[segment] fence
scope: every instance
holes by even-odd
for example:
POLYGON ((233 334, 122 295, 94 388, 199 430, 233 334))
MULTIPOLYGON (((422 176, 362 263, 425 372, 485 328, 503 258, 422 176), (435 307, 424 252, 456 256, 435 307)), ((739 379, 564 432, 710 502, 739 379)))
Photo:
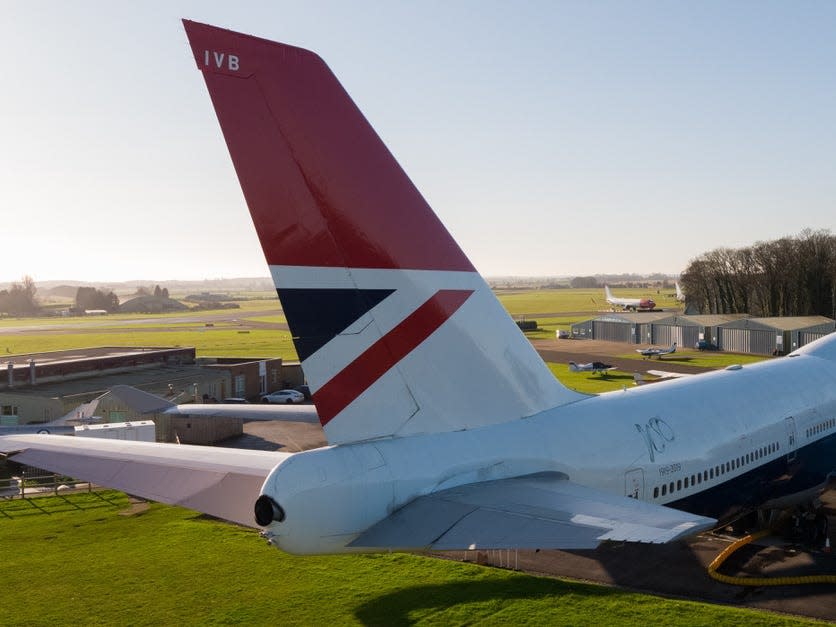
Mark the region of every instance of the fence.
POLYGON ((88 492, 92 491, 92 484, 83 481, 79 481, 62 475, 52 474, 33 475, 22 473, 21 475, 9 478, 0 478, 0 498, 12 499, 46 495, 58 495, 59 491, 82 489, 86 488, 88 492))

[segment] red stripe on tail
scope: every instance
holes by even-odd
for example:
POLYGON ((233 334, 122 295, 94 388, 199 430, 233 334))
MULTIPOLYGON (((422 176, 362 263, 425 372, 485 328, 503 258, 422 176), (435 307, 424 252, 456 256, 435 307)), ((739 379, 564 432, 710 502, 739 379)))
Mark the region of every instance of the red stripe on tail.
POLYGON ((448 319, 454 314, 473 292, 472 290, 440 290, 387 334, 358 357, 314 394, 314 399, 323 427, 382 376, 425 340, 448 319))

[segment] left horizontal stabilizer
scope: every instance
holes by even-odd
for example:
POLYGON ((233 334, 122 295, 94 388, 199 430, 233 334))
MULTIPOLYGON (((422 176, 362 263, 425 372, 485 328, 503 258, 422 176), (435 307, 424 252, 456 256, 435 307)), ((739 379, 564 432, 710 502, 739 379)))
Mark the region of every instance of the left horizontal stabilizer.
POLYGON ((253 507, 265 478, 275 466, 292 454, 252 450, 87 438, 46 435, 17 435, 0 437, 0 452, 14 461, 124 491, 131 494, 156 501, 181 506, 254 528, 253 507))
POLYGON ((712 527, 717 521, 670 508, 596 490, 572 483, 558 473, 540 473, 522 477, 463 485, 417 498, 359 536, 349 546, 361 548, 423 548, 437 550, 494 549, 592 549, 605 540, 662 543, 684 537, 712 527))

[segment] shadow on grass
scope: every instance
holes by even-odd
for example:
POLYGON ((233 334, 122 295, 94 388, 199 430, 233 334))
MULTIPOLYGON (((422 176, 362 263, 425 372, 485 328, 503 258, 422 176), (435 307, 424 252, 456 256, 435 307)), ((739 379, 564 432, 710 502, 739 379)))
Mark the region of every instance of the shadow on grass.
POLYGON ((119 492, 108 491, 101 493, 94 491, 89 493, 46 495, 0 501, 0 512, 6 519, 13 519, 26 516, 61 513, 69 511, 84 511, 98 509, 121 507, 119 492))
MULTIPOLYGON (((412 625, 415 620, 409 617, 412 612, 424 610, 420 614, 445 612, 457 606, 473 604, 495 605, 510 600, 538 600, 572 594, 581 594, 587 597, 602 597, 623 594, 619 590, 548 579, 522 577, 516 579, 461 581, 442 584, 417 586, 401 589, 374 599, 360 606, 355 613, 356 618, 365 625, 376 626, 412 625)), ((451 616, 449 622, 457 622, 451 616)))

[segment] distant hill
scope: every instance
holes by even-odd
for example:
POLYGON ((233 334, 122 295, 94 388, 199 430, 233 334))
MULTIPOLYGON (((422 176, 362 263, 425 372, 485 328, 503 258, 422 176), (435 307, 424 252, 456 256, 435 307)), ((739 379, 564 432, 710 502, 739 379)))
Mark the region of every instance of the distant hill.
MULTIPOLYGON (((139 287, 152 288, 157 285, 168 289, 170 293, 233 292, 274 291, 274 287, 271 277, 240 277, 238 278, 224 278, 200 280, 157 280, 153 279, 118 282, 107 282, 68 280, 34 281, 39 295, 50 296, 52 290, 59 290, 54 296, 63 298, 70 297, 74 299, 78 286, 93 287, 105 291, 112 291, 121 297, 135 294, 139 287)), ((12 283, 0 283, 0 290, 9 288, 12 283)))

